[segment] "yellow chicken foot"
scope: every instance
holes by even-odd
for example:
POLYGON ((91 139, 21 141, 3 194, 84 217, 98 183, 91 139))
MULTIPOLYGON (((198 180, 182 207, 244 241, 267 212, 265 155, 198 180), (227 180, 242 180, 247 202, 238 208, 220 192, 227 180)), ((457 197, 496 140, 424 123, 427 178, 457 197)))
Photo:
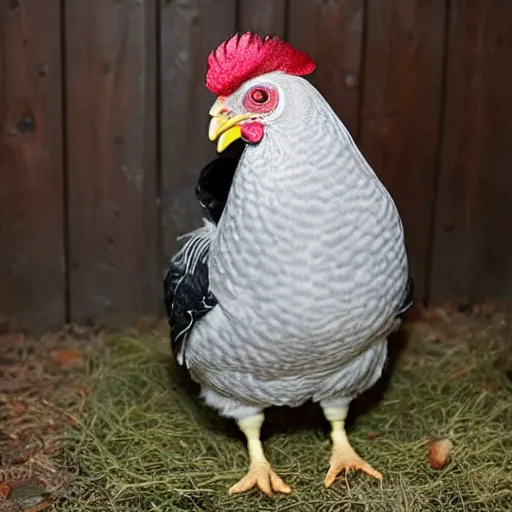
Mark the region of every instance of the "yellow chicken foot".
POLYGON ((238 426, 246 436, 250 463, 248 473, 237 483, 228 490, 230 495, 245 492, 257 486, 263 493, 270 497, 275 492, 287 494, 291 493, 291 488, 282 480, 272 468, 265 456, 260 438, 261 427, 264 420, 264 414, 258 414, 243 419, 238 422, 238 426))
POLYGON ((338 475, 343 472, 347 473, 351 470, 361 470, 370 476, 382 481, 382 474, 374 469, 356 453, 350 444, 345 429, 345 420, 348 410, 342 409, 326 408, 323 413, 330 423, 332 428, 331 437, 333 443, 329 469, 324 480, 325 487, 330 487, 338 475))

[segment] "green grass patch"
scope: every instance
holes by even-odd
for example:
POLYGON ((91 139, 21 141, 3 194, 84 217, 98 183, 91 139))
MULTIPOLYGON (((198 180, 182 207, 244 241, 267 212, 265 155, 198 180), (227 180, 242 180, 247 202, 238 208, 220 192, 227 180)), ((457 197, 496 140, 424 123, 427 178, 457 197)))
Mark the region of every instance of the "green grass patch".
POLYGON ((512 508, 512 391, 509 380, 492 365, 499 351, 492 343, 415 343, 414 350, 405 353, 394 371, 388 388, 376 406, 366 407, 371 400, 361 401, 364 411, 350 424, 349 437, 354 447, 370 464, 385 475, 382 484, 362 474, 349 475, 348 484, 342 477, 328 490, 323 485, 330 452, 329 429, 318 408, 310 404, 300 409, 276 409, 268 412, 263 434, 266 452, 275 469, 293 489, 292 495, 267 498, 257 491, 230 498, 226 490, 247 471, 248 458, 243 438, 233 422, 221 418, 198 401, 196 391, 173 366, 166 334, 143 335, 130 333, 110 337, 105 354, 90 362, 90 378, 94 389, 78 419, 79 425, 69 433, 64 447, 66 464, 78 468, 79 474, 67 496, 57 504, 56 509, 68 512, 97 511, 309 511, 313 512, 334 511, 374 512, 409 511, 427 512, 476 511, 510 512, 512 508), (454 444, 451 460, 444 469, 436 471, 429 468, 427 458, 428 439, 434 437, 449 438, 454 444))

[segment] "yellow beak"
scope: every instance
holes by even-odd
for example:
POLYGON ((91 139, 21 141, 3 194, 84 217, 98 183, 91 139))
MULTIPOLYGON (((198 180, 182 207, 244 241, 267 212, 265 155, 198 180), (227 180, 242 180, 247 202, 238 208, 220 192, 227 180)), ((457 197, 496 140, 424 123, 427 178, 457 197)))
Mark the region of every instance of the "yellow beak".
POLYGON ((244 114, 232 117, 229 117, 224 114, 225 110, 221 102, 217 100, 212 107, 209 113, 212 117, 209 126, 208 135, 210 140, 215 141, 218 137, 217 150, 219 153, 223 152, 230 144, 241 137, 241 129, 238 123, 250 117, 250 114, 244 114))

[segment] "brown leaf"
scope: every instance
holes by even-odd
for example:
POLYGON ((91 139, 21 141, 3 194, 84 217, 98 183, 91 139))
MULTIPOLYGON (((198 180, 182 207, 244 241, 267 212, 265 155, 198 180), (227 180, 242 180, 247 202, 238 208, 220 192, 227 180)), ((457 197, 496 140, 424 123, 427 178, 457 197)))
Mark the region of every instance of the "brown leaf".
POLYGON ((377 432, 372 431, 368 431, 366 436, 367 436, 368 439, 375 439, 379 437, 380 437, 381 434, 377 432))
POLYGON ((453 447, 453 443, 448 439, 442 439, 431 442, 429 446, 428 456, 428 460, 430 468, 435 469, 441 469, 445 467, 448 462, 450 458, 450 454, 453 447))
POLYGON ((2 497, 6 498, 9 496, 11 489, 9 483, 5 482, 0 482, 0 497, 2 497))
POLYGON ((81 351, 77 349, 64 349, 57 351, 53 352, 53 360, 57 363, 64 366, 72 366, 81 365, 83 362, 83 355, 81 351))

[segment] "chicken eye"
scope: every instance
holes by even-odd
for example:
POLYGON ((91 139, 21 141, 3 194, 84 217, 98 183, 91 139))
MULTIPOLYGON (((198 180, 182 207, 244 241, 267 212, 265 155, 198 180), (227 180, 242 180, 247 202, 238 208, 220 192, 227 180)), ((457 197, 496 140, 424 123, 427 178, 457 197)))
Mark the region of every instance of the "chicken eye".
POLYGON ((251 94, 251 99, 255 102, 259 104, 262 104, 268 101, 269 97, 269 94, 263 89, 258 88, 258 89, 253 90, 251 94))
POLYGON ((276 89, 269 87, 257 86, 248 91, 245 95, 242 103, 245 109, 249 112, 259 115, 269 114, 271 112, 275 109, 278 103, 278 93, 276 89))

